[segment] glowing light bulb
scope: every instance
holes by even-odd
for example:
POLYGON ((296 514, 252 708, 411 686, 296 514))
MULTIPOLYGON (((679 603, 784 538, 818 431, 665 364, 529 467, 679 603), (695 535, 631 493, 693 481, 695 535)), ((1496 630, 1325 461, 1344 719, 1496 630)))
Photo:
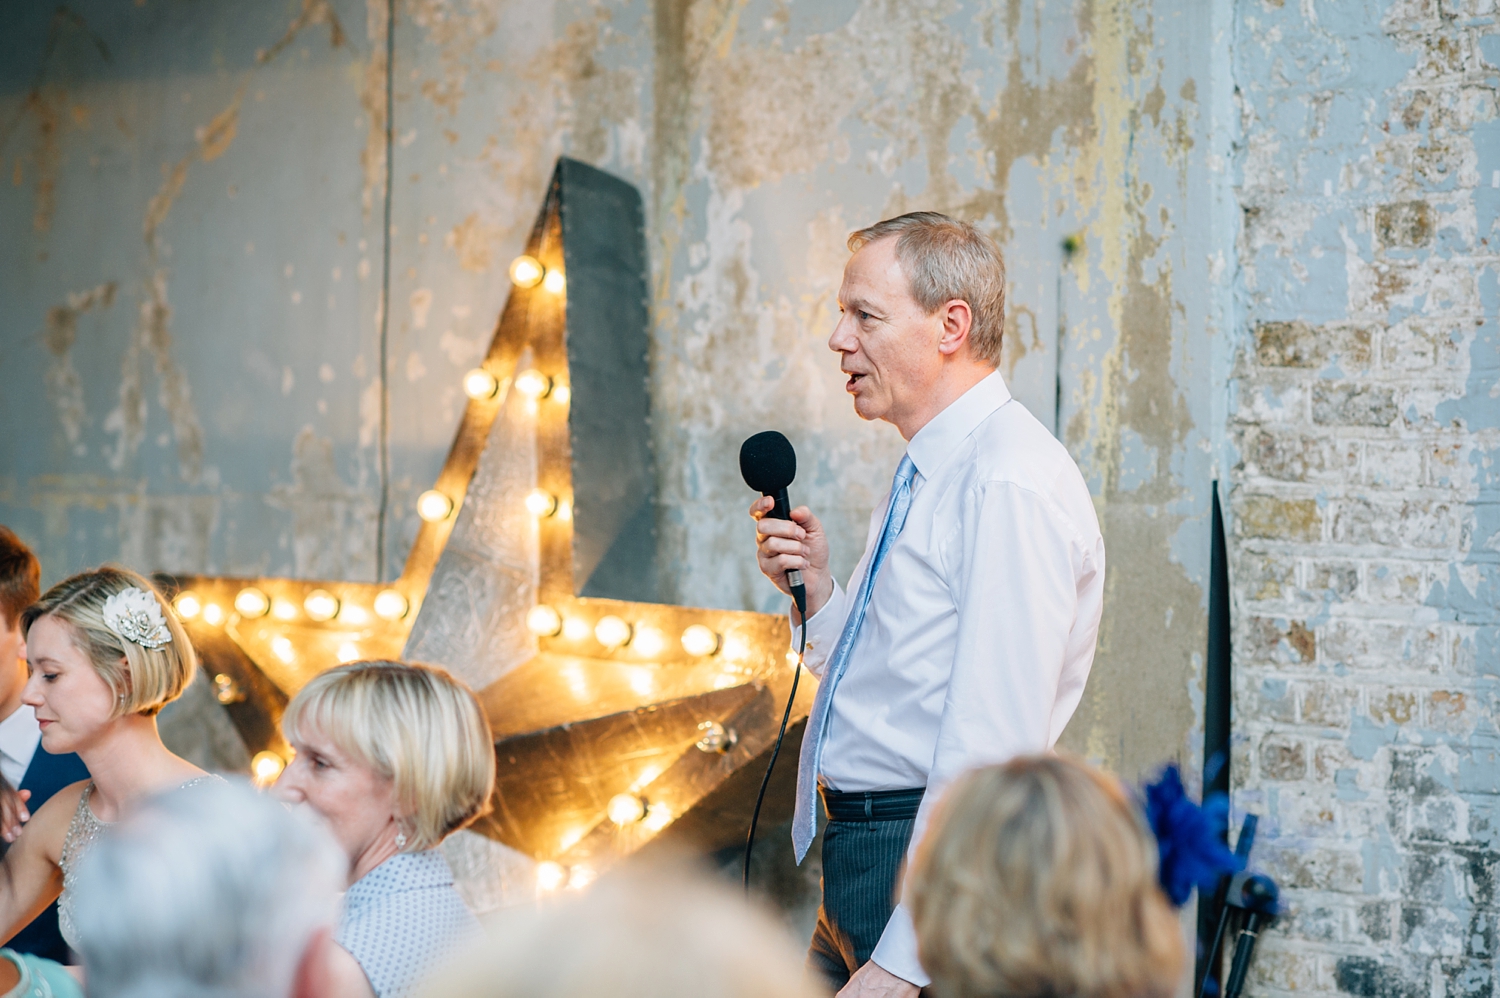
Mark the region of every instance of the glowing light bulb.
POLYGON ((449 496, 437 490, 429 490, 420 495, 417 502, 417 510, 420 517, 426 522, 439 522, 445 520, 452 514, 454 507, 454 502, 449 496))
POLYGON ((684 630, 681 637, 681 643, 683 648, 688 654, 696 656, 706 656, 711 655, 718 651, 721 639, 719 634, 707 626, 700 624, 693 624, 684 630))
POLYGON ((664 803, 653 803, 647 809, 643 824, 652 831, 660 831, 672 822, 674 815, 671 807, 664 803))
POLYGON ((490 399, 496 396, 499 390, 499 382, 493 375, 481 368, 476 368, 466 373, 463 380, 463 388, 468 397, 475 400, 483 400, 490 399))
POLYGON ((533 490, 525 497, 525 506, 532 515, 541 518, 549 517, 556 513, 558 508, 558 502, 557 497, 543 489, 538 488, 533 490))
POLYGON ((383 619, 392 621, 401 619, 406 615, 409 609, 409 603, 406 597, 400 592, 394 589, 386 589, 377 594, 373 604, 375 613, 383 619))
POLYGON ((341 602, 337 615, 338 622, 352 626, 361 627, 370 623, 370 613, 363 607, 356 604, 341 602))
POLYGON ((590 635, 590 628, 586 620, 576 617, 565 619, 562 629, 563 636, 567 639, 573 641, 582 641, 590 635))
POLYGON ((225 614, 222 608, 216 603, 209 603, 203 609, 202 614, 204 621, 214 626, 222 625, 225 619, 225 614))
POLYGON ((526 622, 528 629, 534 634, 541 636, 555 636, 561 631, 563 626, 561 617, 557 610, 548 604, 538 604, 528 612, 526 622))
POLYGON ((337 657, 340 663, 347 663, 356 661, 361 657, 358 646, 352 642, 343 642, 338 646, 337 653, 337 657))
POLYGON ((251 770, 254 784, 258 787, 264 788, 275 782, 285 768, 285 760, 277 753, 268 750, 257 753, 251 761, 251 770))
POLYGON ((571 390, 569 386, 564 384, 559 384, 554 387, 549 397, 558 404, 566 405, 570 402, 571 396, 571 390))
POLYGON ((569 874, 567 887, 571 890, 580 890, 586 887, 596 879, 596 873, 591 867, 580 865, 572 868, 569 874))
POLYGON ((552 892, 563 886, 567 879, 567 870, 561 865, 553 861, 543 861, 537 865, 535 873, 537 889, 542 892, 552 892))
POLYGON ((628 671, 629 684, 633 692, 640 696, 646 696, 652 693, 655 683, 655 678, 650 669, 636 667, 628 671))
POLYGON ((595 626, 594 633, 597 640, 607 648, 614 649, 625 645, 630 642, 633 632, 633 626, 617 616, 608 615, 601 618, 595 626))
POLYGON ((698 724, 699 739, 694 746, 705 753, 726 753, 737 743, 737 733, 732 729, 727 729, 717 721, 709 720, 698 724))
POLYGON ((271 607, 271 602, 267 594, 258 588, 252 586, 243 588, 236 596, 234 602, 235 609, 242 617, 251 618, 257 618, 265 615, 271 607))
POLYGON ((521 372, 515 379, 514 386, 516 390, 529 399, 533 400, 547 396, 553 389, 553 382, 550 377, 533 368, 521 372))
POLYGON ((202 602, 192 591, 185 591, 177 596, 173 602, 173 606, 180 618, 185 619, 192 619, 198 616, 202 609, 202 602))
POLYGON ((518 287, 525 288, 532 288, 542 281, 545 273, 545 269, 540 262, 531 256, 523 254, 515 258, 510 265, 509 274, 512 283, 518 287))
POLYGON ((272 640, 272 651, 283 662, 289 664, 295 660, 295 649, 290 639, 283 635, 279 635, 272 640))
POLYGON ((226 705, 243 701, 245 697, 243 692, 231 676, 224 673, 219 673, 214 676, 213 682, 216 698, 219 703, 226 705))
POLYGON ((307 594, 303 602, 303 608, 309 618, 315 621, 321 622, 331 620, 338 614, 340 607, 340 601, 338 597, 324 589, 315 589, 307 594))
POLYGON ((297 606, 289 600, 278 598, 272 600, 271 615, 279 620, 288 621, 296 619, 299 614, 297 606))
POLYGON ((657 628, 643 627, 637 631, 631 644, 634 650, 647 657, 654 657, 660 654, 665 646, 665 636, 657 628))
POLYGON ((547 271, 543 279, 542 283, 545 290, 553 294, 560 294, 565 290, 566 284, 565 276, 561 270, 552 269, 547 271))
POLYGON ((621 793, 612 797, 607 806, 607 814, 610 820, 618 826, 625 826, 641 821, 647 813, 647 807, 645 801, 637 795, 628 793, 621 793))

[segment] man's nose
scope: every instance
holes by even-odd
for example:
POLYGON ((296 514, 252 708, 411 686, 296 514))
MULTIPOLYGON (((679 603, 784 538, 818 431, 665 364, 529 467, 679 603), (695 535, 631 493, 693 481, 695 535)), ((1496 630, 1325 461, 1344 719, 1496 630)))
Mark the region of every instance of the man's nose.
POLYGON ((842 314, 829 338, 828 345, 830 350, 840 353, 852 352, 855 348, 854 340, 847 326, 850 320, 847 314, 842 314))

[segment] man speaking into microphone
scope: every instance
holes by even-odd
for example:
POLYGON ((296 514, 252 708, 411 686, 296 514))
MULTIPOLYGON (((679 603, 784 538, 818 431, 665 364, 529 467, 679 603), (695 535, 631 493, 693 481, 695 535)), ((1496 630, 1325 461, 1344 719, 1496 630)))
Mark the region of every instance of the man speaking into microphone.
MULTIPOLYGON (((1104 583, 1104 548, 1088 487, 1066 449, 1011 394, 998 371, 1004 322, 1005 268, 998 246, 974 226, 933 212, 916 212, 853 233, 838 301, 842 315, 830 339, 860 417, 892 423, 908 443, 887 497, 872 513, 866 549, 845 590, 830 576, 828 540, 816 515, 801 506, 786 521, 767 517, 772 499, 756 501, 759 568, 785 593, 787 571, 801 570, 807 593, 806 664, 820 679, 800 754, 793 837, 799 864, 813 840, 820 792, 829 821, 822 846, 823 897, 808 959, 843 995, 916 995, 930 980, 921 967, 911 917, 897 901, 898 876, 943 788, 965 769, 1051 748, 1079 703, 1095 651, 1104 583)), ((793 606, 793 629, 804 624, 793 606)))

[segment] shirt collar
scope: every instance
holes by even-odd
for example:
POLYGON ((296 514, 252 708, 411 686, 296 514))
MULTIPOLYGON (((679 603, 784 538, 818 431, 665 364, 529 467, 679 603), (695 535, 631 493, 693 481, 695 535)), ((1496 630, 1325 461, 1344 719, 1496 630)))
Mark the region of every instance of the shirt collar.
POLYGON ((995 371, 972 387, 926 424, 909 442, 907 452, 923 479, 929 479, 959 444, 970 435, 981 422, 1012 398, 1000 372, 995 371))
POLYGON ((34 754, 40 738, 40 730, 34 716, 34 710, 31 706, 23 704, 0 723, 0 752, 14 760, 27 763, 34 754))

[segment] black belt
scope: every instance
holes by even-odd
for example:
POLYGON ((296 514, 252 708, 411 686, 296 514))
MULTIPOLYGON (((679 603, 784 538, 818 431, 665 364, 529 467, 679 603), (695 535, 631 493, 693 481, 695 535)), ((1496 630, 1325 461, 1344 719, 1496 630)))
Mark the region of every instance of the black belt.
POLYGON ((882 821, 911 820, 916 816, 925 792, 925 788, 866 792, 838 792, 819 786, 825 810, 830 821, 882 821))

